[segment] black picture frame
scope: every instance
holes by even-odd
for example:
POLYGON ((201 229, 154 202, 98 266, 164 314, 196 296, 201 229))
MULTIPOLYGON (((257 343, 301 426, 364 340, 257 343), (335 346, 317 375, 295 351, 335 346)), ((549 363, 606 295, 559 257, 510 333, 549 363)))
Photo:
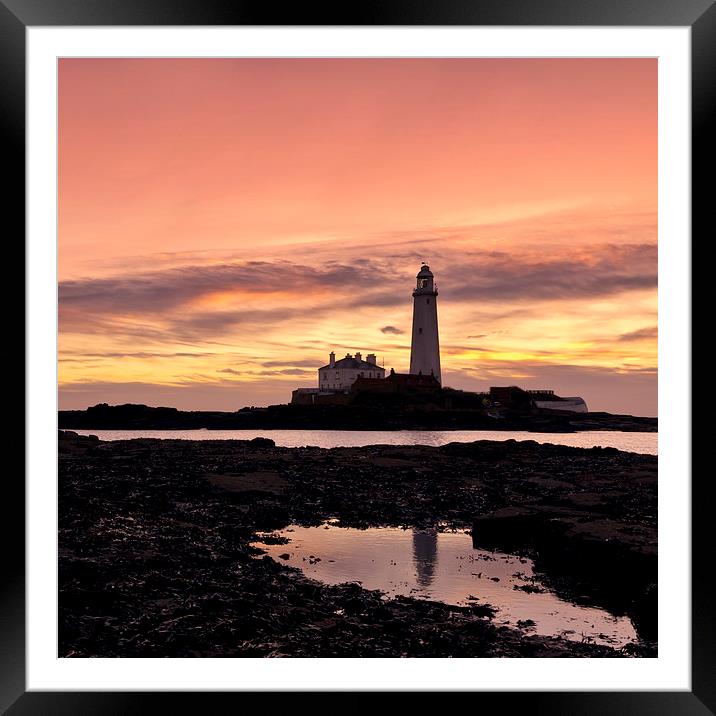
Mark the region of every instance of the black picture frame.
MULTIPOLYGON (((7 234, 12 242, 25 228, 25 30, 31 26, 154 25, 392 25, 683 26, 691 27, 692 97, 692 234, 700 233, 706 244, 706 223, 713 201, 709 172, 714 166, 714 153, 709 144, 709 126, 716 103, 716 0, 440 0, 433 3, 372 0, 351 6, 336 4, 329 8, 301 3, 278 9, 271 4, 225 0, 0 0, 0 137, 5 178, 5 223, 17 228, 7 234)), ((480 709, 495 707, 554 714, 716 714, 716 676, 714 606, 709 583, 715 548, 713 531, 708 528, 713 496, 710 470, 692 473, 692 690, 683 692, 480 692, 480 709)), ((241 694, 212 693, 62 692, 27 692, 25 685, 25 619, 24 486, 18 472, 5 471, 2 527, 4 567, 0 588, 0 711, 16 716, 23 714, 127 714, 174 707, 216 710, 227 700, 241 698, 241 694)), ((694 422, 694 433, 704 430, 694 422)))

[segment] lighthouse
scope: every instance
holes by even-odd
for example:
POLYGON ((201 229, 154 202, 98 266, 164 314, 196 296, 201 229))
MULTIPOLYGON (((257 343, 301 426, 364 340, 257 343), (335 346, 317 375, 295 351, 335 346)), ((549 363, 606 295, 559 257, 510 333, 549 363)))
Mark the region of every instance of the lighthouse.
POLYGON ((417 276, 417 283, 413 293, 414 300, 410 366, 410 374, 432 375, 441 383, 440 359, 438 329, 437 308, 437 288, 434 282, 434 276, 428 265, 423 264, 417 276))

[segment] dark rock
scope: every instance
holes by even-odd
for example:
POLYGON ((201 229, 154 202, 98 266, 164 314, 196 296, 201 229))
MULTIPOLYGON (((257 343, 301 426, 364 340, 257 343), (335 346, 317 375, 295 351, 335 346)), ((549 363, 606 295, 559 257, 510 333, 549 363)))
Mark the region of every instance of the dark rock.
POLYGON ((542 578, 565 597, 606 604, 614 598, 609 565, 626 575, 641 558, 635 578, 624 578, 622 600, 640 632, 649 637, 656 597, 648 585, 656 582, 656 457, 513 442, 424 447, 377 446, 328 450, 282 448, 246 441, 139 440, 106 442, 62 432, 59 437, 59 654, 72 657, 323 656, 441 656, 613 657, 654 655, 655 647, 647 641, 628 651, 543 637, 493 625, 489 605, 454 606, 406 598, 389 600, 356 584, 328 586, 307 579, 294 567, 261 556, 259 533, 292 524, 317 525, 334 516, 345 526, 466 527, 474 523, 474 540, 513 538, 515 552, 535 554, 542 578), (226 478, 239 492, 211 482, 206 475, 226 478), (569 497, 585 493, 599 498, 569 497))
POLYGON ((275 447, 275 441, 271 439, 263 437, 257 437, 250 440, 251 445, 258 447, 275 447))

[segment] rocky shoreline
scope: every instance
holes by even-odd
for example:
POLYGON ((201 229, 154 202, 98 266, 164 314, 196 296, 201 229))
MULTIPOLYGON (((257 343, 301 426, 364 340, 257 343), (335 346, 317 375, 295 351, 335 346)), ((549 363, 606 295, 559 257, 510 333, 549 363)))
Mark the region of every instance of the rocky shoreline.
POLYGON ((657 458, 605 448, 586 449, 513 441, 421 446, 373 446, 357 448, 279 448, 263 437, 250 441, 188 441, 144 439, 110 442, 59 431, 59 657, 114 656, 352 656, 615 657, 656 655, 656 540, 657 458), (643 641, 622 650, 537 635, 493 624, 488 605, 461 607, 407 598, 387 600, 356 585, 325 586, 307 579, 299 570, 264 557, 251 544, 257 533, 279 529, 291 523, 314 526, 329 518, 352 527, 384 526, 472 528, 474 542, 531 556, 543 580, 565 598, 630 616, 643 641))
POLYGON ((367 405, 278 405, 244 408, 235 412, 182 411, 169 407, 154 407, 133 404, 119 405, 100 404, 83 410, 59 411, 58 420, 60 429, 107 430, 157 429, 176 430, 207 429, 211 430, 272 429, 365 430, 367 425, 372 430, 494 430, 544 432, 574 432, 586 430, 612 430, 634 432, 658 432, 658 419, 597 412, 585 413, 560 413, 556 411, 533 413, 506 411, 498 417, 483 409, 447 409, 429 405, 392 404, 383 402, 367 405))

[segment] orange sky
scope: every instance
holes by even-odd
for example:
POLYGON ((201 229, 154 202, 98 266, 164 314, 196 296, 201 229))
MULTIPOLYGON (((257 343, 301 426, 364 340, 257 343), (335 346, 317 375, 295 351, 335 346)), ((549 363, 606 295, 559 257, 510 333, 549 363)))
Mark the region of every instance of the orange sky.
POLYGON ((489 60, 481 59, 62 59, 59 70, 60 407, 75 408, 102 402, 142 402, 187 408, 228 409, 288 400, 294 386, 311 386, 329 351, 374 353, 399 372, 408 369, 412 285, 421 260, 430 262, 440 289, 439 310, 444 384, 469 390, 513 383, 584 396, 591 408, 656 416, 657 60, 644 59, 489 60))

